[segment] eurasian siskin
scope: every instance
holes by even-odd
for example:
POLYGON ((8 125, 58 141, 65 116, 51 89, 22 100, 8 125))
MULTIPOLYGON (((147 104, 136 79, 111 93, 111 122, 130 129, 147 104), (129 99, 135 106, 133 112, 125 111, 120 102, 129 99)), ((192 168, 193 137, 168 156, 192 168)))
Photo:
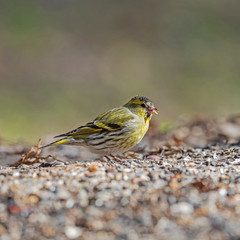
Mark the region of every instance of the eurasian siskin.
POLYGON ((136 96, 124 105, 120 107, 114 108, 100 115, 92 121, 69 132, 56 136, 62 138, 58 140, 42 147, 42 148, 54 145, 66 144, 86 146, 93 152, 103 155, 114 155, 125 152, 140 142, 147 131, 149 127, 149 122, 153 114, 158 114, 157 110, 154 106, 151 100, 143 96, 136 96))

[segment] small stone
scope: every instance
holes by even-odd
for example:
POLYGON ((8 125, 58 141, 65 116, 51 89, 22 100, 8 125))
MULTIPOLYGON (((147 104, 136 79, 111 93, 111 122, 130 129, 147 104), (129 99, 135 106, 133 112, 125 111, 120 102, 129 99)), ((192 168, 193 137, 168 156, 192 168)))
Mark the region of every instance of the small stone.
POLYGON ((82 234, 82 230, 80 228, 73 226, 66 226, 65 231, 66 236, 70 239, 75 239, 81 236, 82 234))
POLYGON ((88 167, 89 172, 95 172, 99 170, 99 167, 95 164, 93 164, 88 167))
POLYGON ((116 181, 118 181, 122 180, 122 174, 121 173, 117 173, 115 177, 116 181))
POLYGON ((1 236, 6 232, 6 228, 1 224, 0 225, 0 236, 1 236))
POLYGON ((226 196, 227 192, 228 191, 224 188, 220 188, 218 192, 219 192, 219 195, 224 196, 226 196))
POLYGON ((66 202, 66 208, 72 208, 74 205, 74 200, 71 198, 69 198, 66 202))
POLYGON ((174 204, 170 207, 170 209, 173 216, 189 215, 193 213, 194 209, 192 205, 186 202, 182 202, 174 204))
POLYGON ((11 205, 10 207, 9 205, 9 211, 14 214, 20 214, 21 212, 21 208, 19 206, 15 205, 11 205))
POLYGON ((103 200, 102 199, 98 199, 95 201, 95 205, 98 207, 101 207, 103 204, 103 200))
POLYGON ((39 197, 38 196, 34 194, 30 194, 29 196, 28 194, 28 199, 27 199, 29 204, 31 205, 35 205, 38 204, 39 200, 39 197))

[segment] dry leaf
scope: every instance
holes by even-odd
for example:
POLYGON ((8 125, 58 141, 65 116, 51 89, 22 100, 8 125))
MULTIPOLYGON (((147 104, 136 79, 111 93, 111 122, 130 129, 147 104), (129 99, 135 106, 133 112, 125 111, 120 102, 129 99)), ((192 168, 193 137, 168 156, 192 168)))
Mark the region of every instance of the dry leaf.
POLYGON ((41 146, 41 139, 39 139, 38 143, 31 148, 30 151, 25 154, 20 160, 10 166, 13 167, 18 167, 23 164, 26 165, 32 165, 38 163, 43 163, 42 159, 43 160, 46 160, 50 158, 51 158, 58 161, 65 163, 65 162, 51 155, 44 157, 38 155, 41 153, 40 144, 41 146))

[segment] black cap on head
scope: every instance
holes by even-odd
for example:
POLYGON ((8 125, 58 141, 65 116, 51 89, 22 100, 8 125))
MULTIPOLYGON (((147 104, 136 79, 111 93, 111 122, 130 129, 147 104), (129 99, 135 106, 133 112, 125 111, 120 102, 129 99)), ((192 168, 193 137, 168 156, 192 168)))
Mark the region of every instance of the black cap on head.
POLYGON ((132 100, 137 100, 142 101, 147 103, 148 102, 152 103, 152 101, 148 98, 144 96, 136 96, 131 99, 132 100))

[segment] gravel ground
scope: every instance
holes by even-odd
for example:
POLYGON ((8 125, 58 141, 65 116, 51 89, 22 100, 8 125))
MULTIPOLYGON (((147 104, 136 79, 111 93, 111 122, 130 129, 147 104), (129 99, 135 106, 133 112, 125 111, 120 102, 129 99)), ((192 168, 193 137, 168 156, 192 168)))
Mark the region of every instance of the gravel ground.
POLYGON ((22 145, 8 146, 0 145, 0 236, 2 240, 15 239, 82 239, 86 240, 107 239, 180 239, 240 239, 240 116, 235 118, 210 120, 200 118, 189 124, 183 124, 179 127, 165 134, 158 132, 154 124, 141 144, 132 151, 121 155, 122 162, 108 160, 89 153, 83 148, 66 146, 49 148, 41 152, 37 145, 30 150, 22 145))

